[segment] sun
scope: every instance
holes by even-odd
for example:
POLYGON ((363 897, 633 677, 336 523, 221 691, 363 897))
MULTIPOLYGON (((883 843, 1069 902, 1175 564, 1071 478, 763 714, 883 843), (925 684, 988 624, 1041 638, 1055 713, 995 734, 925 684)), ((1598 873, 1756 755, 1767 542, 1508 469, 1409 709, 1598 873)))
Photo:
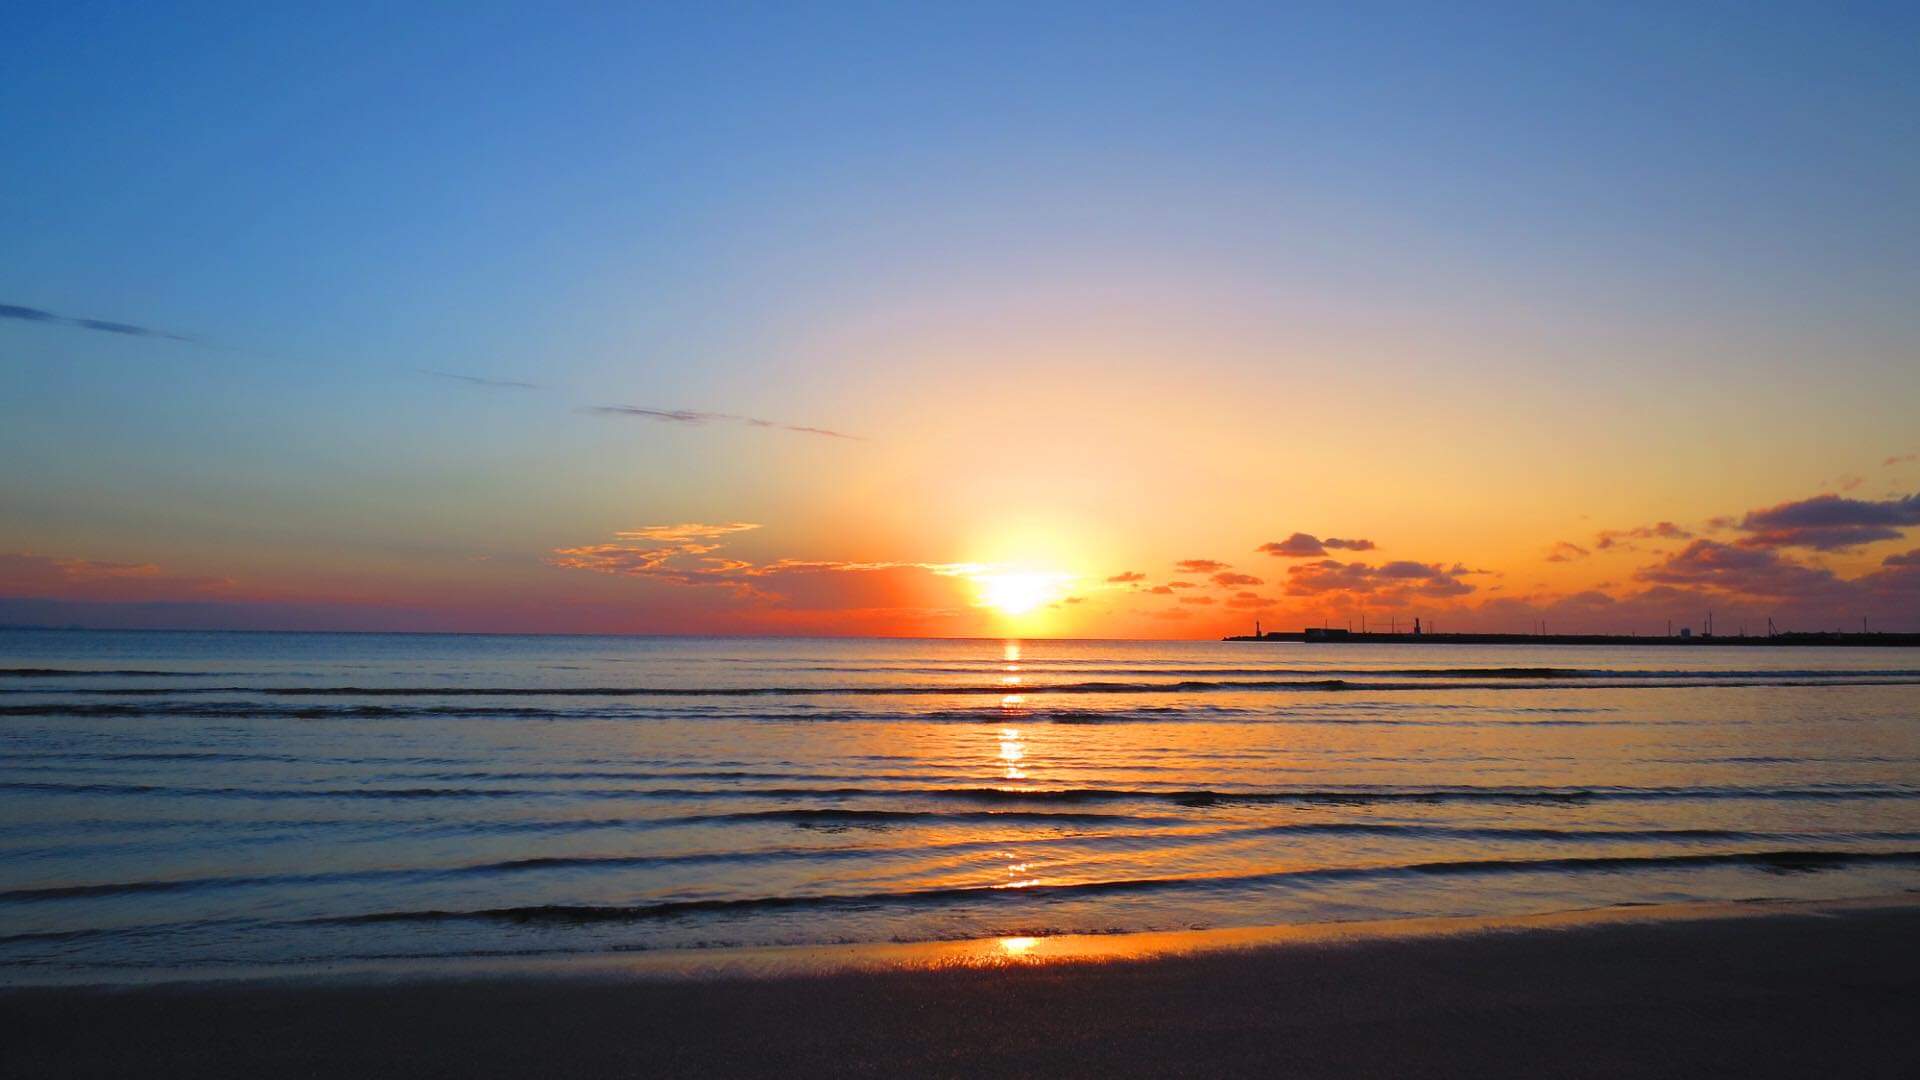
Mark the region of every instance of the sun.
POLYGON ((1038 572, 1002 572, 976 575, 974 579, 982 605, 1010 617, 1024 616, 1061 598, 1065 591, 1066 575, 1038 572))

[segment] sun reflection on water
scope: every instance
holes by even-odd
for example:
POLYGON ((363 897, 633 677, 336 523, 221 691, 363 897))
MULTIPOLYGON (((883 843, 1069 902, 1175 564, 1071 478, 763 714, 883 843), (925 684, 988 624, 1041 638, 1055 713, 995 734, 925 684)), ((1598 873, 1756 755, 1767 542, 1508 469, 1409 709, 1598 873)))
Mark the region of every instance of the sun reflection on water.
POLYGON ((1026 756, 1026 746, 1021 730, 1017 728, 1001 728, 999 742, 999 758, 1003 765, 1003 776, 1009 780, 1023 780, 1027 778, 1027 774, 1022 764, 1026 756))
POLYGON ((1024 936, 1020 937, 1005 937, 998 939, 998 947, 1007 957, 1018 958, 1026 956, 1038 944, 1040 939, 1036 937, 1024 936))

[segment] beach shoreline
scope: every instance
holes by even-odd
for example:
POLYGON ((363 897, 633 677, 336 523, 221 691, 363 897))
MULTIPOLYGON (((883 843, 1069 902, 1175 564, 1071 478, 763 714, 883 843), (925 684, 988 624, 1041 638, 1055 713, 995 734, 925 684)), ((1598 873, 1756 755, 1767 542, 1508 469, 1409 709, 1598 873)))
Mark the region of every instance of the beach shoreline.
POLYGON ((1714 921, 1839 915, 1855 911, 1920 907, 1920 894, 1881 895, 1816 900, 1766 899, 1623 904, 1528 914, 1410 917, 1182 929, 817 944, 402 957, 243 965, 56 969, 0 968, 0 994, 59 988, 103 991, 171 987, 188 990, 240 985, 274 988, 332 985, 397 985, 514 980, 592 981, 758 979, 1035 966, 1078 966, 1162 960, 1293 947, 1338 946, 1374 941, 1576 929, 1632 923, 1714 921))
POLYGON ((1437 919, 1213 931, 782 950, 718 950, 704 958, 638 956, 517 970, 345 971, 285 977, 113 986, 0 988, 5 1070, 10 1076, 507 1075, 1022 1075, 1050 1073, 1345 1076, 1368 1075, 1911 1075, 1920 1070, 1920 1038, 1911 1027, 1920 1002, 1920 897, 1908 895, 1836 902, 1642 906, 1504 919, 1437 919))

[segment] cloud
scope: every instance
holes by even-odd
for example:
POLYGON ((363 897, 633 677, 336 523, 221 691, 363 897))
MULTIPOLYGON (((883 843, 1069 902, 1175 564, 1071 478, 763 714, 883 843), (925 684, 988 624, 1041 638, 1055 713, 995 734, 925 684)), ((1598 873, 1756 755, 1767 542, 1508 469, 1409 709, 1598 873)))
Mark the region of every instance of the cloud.
POLYGON ((1320 540, 1308 534, 1297 532, 1284 541, 1264 543, 1256 550, 1276 557, 1291 558, 1320 557, 1327 555, 1327 550, 1320 540))
POLYGON ((1731 545, 1699 538, 1680 551, 1636 572, 1636 579, 1650 583, 1765 598, 1835 601, 1844 599, 1845 584, 1830 571, 1790 561, 1777 552, 1763 548, 1731 545))
POLYGON ((1833 494, 1825 494, 1749 512, 1737 527, 1748 534, 1739 541, 1743 546, 1759 548, 1805 547, 1820 550, 1844 550, 1883 540, 1900 538, 1906 528, 1920 524, 1920 493, 1910 496, 1878 501, 1860 500, 1833 494))
POLYGON ((1619 530, 1603 530, 1596 535, 1595 546, 1596 550, 1636 550, 1630 540, 1680 540, 1692 538, 1693 534, 1669 521, 1661 521, 1651 525, 1619 530))
POLYGON ((1366 539, 1350 539, 1330 537, 1323 540, 1302 532, 1295 532, 1284 541, 1270 542, 1261 545, 1256 551, 1283 558, 1304 558, 1325 556, 1329 550, 1369 551, 1376 547, 1373 541, 1366 539))
POLYGON ((1208 574, 1229 569, 1230 564, 1210 559, 1190 559, 1180 561, 1175 564, 1178 570, 1185 573, 1208 574))
POLYGON ((151 577, 160 573, 159 566, 149 563, 130 563, 47 556, 22 552, 0 553, 0 582, 9 585, 28 580, 79 583, 115 579, 151 577))
POLYGON ((626 544, 603 544, 554 549, 545 562, 557 568, 655 580, 678 586, 715 589, 739 600, 751 600, 772 607, 817 611, 855 609, 870 611, 895 608, 919 611, 956 610, 973 606, 965 576, 980 568, 965 564, 784 559, 760 563, 711 555, 717 546, 691 541, 647 548, 626 544))
MULTIPOLYGON (((1863 501, 1831 493, 1724 519, 1706 539, 1669 520, 1597 533, 1593 548, 1617 552, 1657 545, 1661 550, 1637 559, 1610 582, 1559 595, 1544 583, 1504 593, 1499 585, 1474 586, 1468 577, 1488 572, 1465 564, 1398 560, 1375 565, 1326 557, 1288 564, 1276 599, 1252 590, 1229 589, 1217 594, 1216 619, 1257 610, 1268 623, 1297 618, 1309 626, 1329 610, 1420 612, 1458 629, 1517 631, 1546 622, 1560 632, 1660 633, 1668 626, 1695 625, 1711 611, 1721 633, 1757 632, 1770 618, 1784 630, 1858 629, 1864 616, 1875 630, 1920 629, 1920 547, 1885 556, 1874 569, 1853 576, 1795 557, 1789 549, 1907 534, 1920 522, 1920 496, 1863 501)), ((1166 605, 1207 615, 1206 605, 1166 605)), ((1588 550, 1567 540, 1566 555, 1588 550)), ((1167 586, 1158 592, 1178 596, 1167 586)))
MULTIPOLYGON (((493 623, 475 627, 442 610, 350 603, 318 603, 254 599, 81 600, 0 596, 0 625, 163 630, 346 631, 434 632, 502 629, 511 624, 493 623)), ((512 632, 525 632, 523 624, 512 632)))
POLYGON ((1174 591, 1169 585, 1158 585, 1146 590, 1149 594, 1160 595, 1173 595, 1174 591))
POLYGON ((1883 467, 1891 467, 1902 464, 1920 461, 1920 454, 1913 453, 1888 456, 1882 463, 1883 467))
POLYGON ((858 441, 865 441, 863 437, 849 434, 829 429, 805 425, 777 424, 762 420, 747 418, 747 422, 755 426, 771 426, 798 433, 811 434, 834 438, 858 441))
POLYGON ((1201 606, 1210 605, 1216 603, 1213 597, 1204 595, 1189 596, 1181 597, 1177 602, 1181 604, 1201 606))
POLYGON ((831 616, 856 616, 871 628, 901 625, 902 619, 926 629, 952 625, 951 618, 978 613, 980 580, 996 568, 976 564, 893 561, 864 562, 786 558, 759 562, 717 554, 725 538, 761 527, 755 523, 738 522, 722 524, 688 523, 646 526, 617 533, 622 542, 553 549, 545 560, 551 567, 656 581, 724 596, 721 609, 740 617, 783 620, 786 624, 812 626, 831 616))
POLYGON ((0 596, 116 601, 174 599, 200 596, 225 590, 232 582, 220 577, 170 575, 156 564, 105 561, 14 552, 0 554, 0 596))
POLYGON ((1920 606, 1920 548, 1901 554, 1891 555, 1882 560, 1882 568, 1858 579, 1857 584, 1876 599, 1893 603, 1910 612, 1920 606))
POLYGON ((1224 571, 1212 575, 1211 580, 1221 587, 1258 586, 1265 584, 1264 580, 1258 577, 1241 573, 1224 571))
POLYGON ((1548 549, 1548 553, 1545 557, 1545 561, 1557 563, 1575 561, 1586 558, 1590 553, 1587 549, 1567 541, 1557 541, 1548 549))
POLYGON ((1344 563, 1330 559, 1288 567, 1287 594, 1299 596, 1319 596, 1334 593, 1347 593, 1391 601, 1420 597, 1437 598, 1461 596, 1475 591, 1475 586, 1459 580, 1454 571, 1440 565, 1401 560, 1375 567, 1364 563, 1344 563))
POLYGON ((720 546, 710 541, 761 527, 755 523, 738 522, 716 524, 690 523, 651 525, 615 533, 621 542, 555 549, 546 561, 552 566, 625 576, 651 577, 683 585, 718 585, 744 595, 759 592, 749 578, 765 568, 744 561, 711 555, 720 546), (649 546, 636 546, 637 541, 649 546))
POLYGON ((62 316, 46 310, 11 304, 0 304, 0 319, 7 319, 63 325, 113 334, 194 343, 192 338, 143 326, 115 321, 62 316))
POLYGON ((433 377, 465 383, 471 385, 496 388, 527 389, 541 389, 538 384, 521 381, 496 379, 451 372, 428 369, 420 369, 422 373, 433 377))
POLYGON ((675 546, 656 548, 637 548, 628 544, 598 544, 555 549, 546 561, 551 565, 567 569, 579 569, 614 575, 659 577, 683 584, 721 583, 712 567, 675 568, 670 565, 677 558, 694 553, 675 546))
POLYGON ((730 423, 762 428, 770 428, 847 440, 864 441, 862 437, 826 428, 787 423, 740 415, 677 409, 668 410, 618 405, 589 406, 581 411, 595 414, 637 417, 665 423, 675 423, 699 426, 714 423, 730 423))
POLYGON ((760 528, 756 523, 735 522, 723 524, 684 523, 669 525, 653 525, 615 533, 618 538, 626 540, 646 540, 668 542, 682 542, 691 540, 710 539, 760 528))
POLYGON ((1837 525, 1822 527, 1805 527, 1786 530, 1773 530, 1742 538, 1740 544, 1756 548, 1778 548, 1801 547, 1825 551, 1842 551, 1882 541, 1899 539, 1903 534, 1899 528, 1863 525, 1837 525))
POLYGON ((1139 582, 1147 578, 1143 572, 1126 571, 1109 577, 1105 580, 1109 583, 1119 584, 1139 582))

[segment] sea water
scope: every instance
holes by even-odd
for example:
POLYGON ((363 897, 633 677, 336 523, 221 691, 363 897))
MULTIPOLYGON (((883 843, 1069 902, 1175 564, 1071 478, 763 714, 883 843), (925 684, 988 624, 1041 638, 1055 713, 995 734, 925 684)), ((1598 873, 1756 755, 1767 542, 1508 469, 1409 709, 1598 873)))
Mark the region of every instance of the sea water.
POLYGON ((374 961, 426 965, 464 957, 590 957, 630 951, 1164 930, 1427 916, 1496 916, 1658 902, 1868 896, 1920 889, 1920 655, 1908 650, 1693 646, 1644 648, 1081 641, 763 639, 151 632, 0 631, 0 981, 374 961))

